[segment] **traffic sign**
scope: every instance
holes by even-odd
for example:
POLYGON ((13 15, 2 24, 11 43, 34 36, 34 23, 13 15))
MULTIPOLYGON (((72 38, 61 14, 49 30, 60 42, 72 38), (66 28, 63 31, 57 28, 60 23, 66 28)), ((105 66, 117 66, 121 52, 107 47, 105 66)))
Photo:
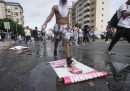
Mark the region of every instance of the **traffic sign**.
POLYGON ((8 22, 4 22, 4 28, 9 30, 10 28, 10 23, 8 22))

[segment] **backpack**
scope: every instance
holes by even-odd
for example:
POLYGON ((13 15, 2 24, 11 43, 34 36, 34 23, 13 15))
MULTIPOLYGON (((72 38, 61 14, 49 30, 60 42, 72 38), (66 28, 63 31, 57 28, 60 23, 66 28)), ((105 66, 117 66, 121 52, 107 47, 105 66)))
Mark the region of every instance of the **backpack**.
POLYGON ((110 21, 108 23, 109 26, 115 28, 117 28, 117 25, 121 17, 119 19, 117 16, 117 10, 116 12, 112 17, 110 21))
MULTIPOLYGON (((122 16, 121 15, 118 19, 117 15, 118 9, 114 15, 113 15, 111 19, 108 23, 109 26, 115 28, 117 28, 117 25, 122 16)), ((127 8, 128 10, 128 6, 127 4, 127 8)))

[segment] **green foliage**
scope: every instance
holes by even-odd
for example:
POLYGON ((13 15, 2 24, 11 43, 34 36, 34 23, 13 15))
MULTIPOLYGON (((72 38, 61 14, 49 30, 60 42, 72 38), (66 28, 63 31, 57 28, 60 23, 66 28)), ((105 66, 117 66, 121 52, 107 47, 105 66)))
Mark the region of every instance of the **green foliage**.
POLYGON ((9 32, 13 32, 16 35, 18 31, 18 34, 24 34, 24 29, 23 26, 10 19, 6 18, 5 19, 0 19, 0 29, 4 30, 4 31, 8 31, 4 29, 4 22, 10 22, 10 29, 9 32), (17 32, 16 31, 17 30, 17 32), (17 29, 16 29, 17 28, 17 29))
POLYGON ((4 30, 2 29, 4 29, 4 24, 2 19, 0 19, 0 29, 4 30))

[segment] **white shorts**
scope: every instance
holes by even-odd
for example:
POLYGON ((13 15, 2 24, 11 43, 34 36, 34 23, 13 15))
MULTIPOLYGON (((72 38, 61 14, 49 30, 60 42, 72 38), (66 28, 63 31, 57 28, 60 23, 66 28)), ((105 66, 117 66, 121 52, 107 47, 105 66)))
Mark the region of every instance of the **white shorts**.
POLYGON ((54 29, 54 31, 56 35, 55 34, 56 39, 60 39, 60 38, 66 39, 70 39, 71 33, 70 31, 67 31, 67 26, 68 28, 67 24, 63 25, 61 25, 55 24, 54 29), (61 36, 62 36, 63 37, 61 37, 61 36))

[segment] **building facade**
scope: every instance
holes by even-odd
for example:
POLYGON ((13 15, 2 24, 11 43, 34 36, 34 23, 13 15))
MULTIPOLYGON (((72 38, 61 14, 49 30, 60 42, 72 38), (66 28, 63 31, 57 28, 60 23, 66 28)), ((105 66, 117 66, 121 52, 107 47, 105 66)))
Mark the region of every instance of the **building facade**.
POLYGON ((76 25, 74 24, 77 23, 84 25, 82 26, 86 25, 90 25, 89 26, 94 28, 99 31, 105 31, 108 20, 109 14, 109 0, 78 0, 72 7, 72 25, 76 25))
POLYGON ((73 26, 77 23, 84 25, 90 25, 89 19, 90 21, 90 2, 89 1, 91 0, 79 0, 73 4, 72 9, 72 24, 73 26))
POLYGON ((5 9, 6 7, 6 3, 2 0, 0 0, 0 19, 2 19, 6 17, 5 9))
POLYGON ((24 21, 23 10, 22 6, 18 3, 11 2, 7 2, 1 1, 2 2, 0 3, 5 5, 5 9, 4 7, 3 10, 5 12, 0 13, 0 16, 4 15, 4 17, 0 17, 0 18, 4 19, 2 18, 8 18, 14 20, 16 22, 18 22, 18 24, 24 25, 24 21))
POLYGON ((72 8, 70 6, 69 11, 69 25, 72 26, 72 8))

